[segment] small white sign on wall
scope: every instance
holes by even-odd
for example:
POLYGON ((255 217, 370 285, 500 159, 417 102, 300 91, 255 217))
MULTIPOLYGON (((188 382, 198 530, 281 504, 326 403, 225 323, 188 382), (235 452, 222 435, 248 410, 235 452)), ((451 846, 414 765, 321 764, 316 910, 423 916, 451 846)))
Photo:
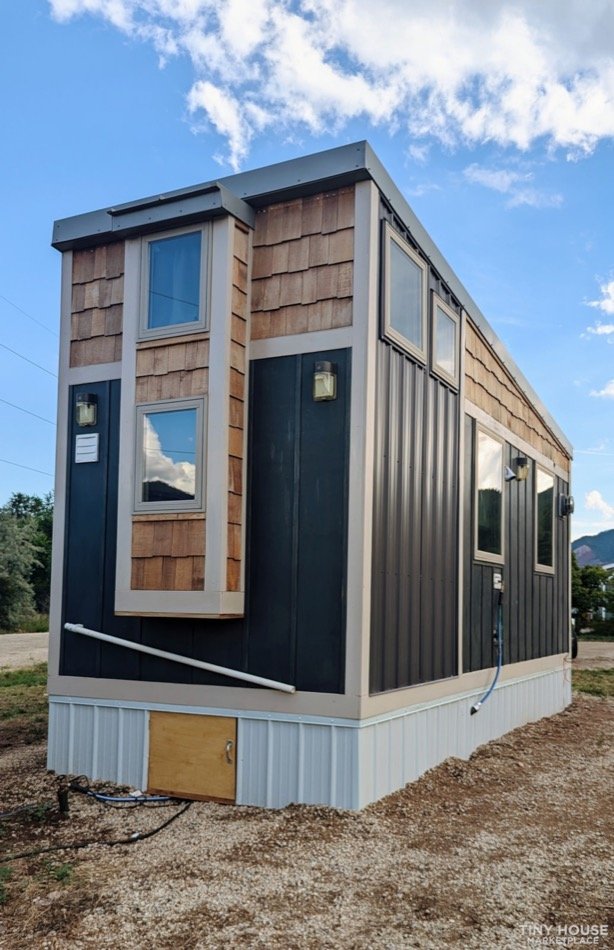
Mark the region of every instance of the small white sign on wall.
POLYGON ((99 433, 88 434, 77 435, 75 445, 75 463, 99 462, 99 433))

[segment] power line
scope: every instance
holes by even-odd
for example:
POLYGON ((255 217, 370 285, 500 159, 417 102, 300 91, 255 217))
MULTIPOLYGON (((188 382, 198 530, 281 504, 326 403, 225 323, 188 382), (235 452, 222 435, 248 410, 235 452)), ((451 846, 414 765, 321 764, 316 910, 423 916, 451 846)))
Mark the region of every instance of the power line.
POLYGON ((39 364, 33 361, 14 350, 2 343, 0 343, 0 347, 5 349, 14 355, 15 355, 51 376, 57 379, 57 375, 39 364))
POLYGON ((38 469, 8 460, 0 458, 0 462, 24 469, 41 474, 48 476, 52 478, 55 477, 52 474, 38 469))
POLYGON ((20 411, 28 414, 42 421, 55 426, 56 423, 41 416, 25 408, 12 403, 4 399, 0 398, 0 402, 20 411))
POLYGON ((40 321, 29 314, 16 304, 0 293, 0 298, 33 322, 51 334, 57 337, 58 335, 55 331, 48 327, 40 321))

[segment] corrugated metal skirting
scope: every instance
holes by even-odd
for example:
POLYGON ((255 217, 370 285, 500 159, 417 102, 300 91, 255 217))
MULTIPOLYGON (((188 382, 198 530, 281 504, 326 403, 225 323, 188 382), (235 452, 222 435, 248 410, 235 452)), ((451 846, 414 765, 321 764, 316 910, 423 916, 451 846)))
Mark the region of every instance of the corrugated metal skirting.
POLYGON ((141 708, 128 708, 112 705, 59 701, 50 696, 49 715, 48 768, 60 774, 85 775, 92 780, 107 780, 141 789, 145 787, 147 779, 146 767, 148 748, 148 710, 141 708))
MULTIPOLYGON (((563 710, 571 701, 571 676, 564 668, 500 685, 475 717, 470 715, 470 707, 484 690, 459 695, 438 702, 412 707, 362 723, 349 720, 291 721, 235 710, 220 710, 155 706, 159 708, 205 715, 227 714, 238 719, 237 804, 279 808, 292 803, 321 804, 356 810, 399 789, 449 757, 468 758, 475 749, 517 727, 563 710)), ((148 709, 51 698, 48 767, 60 773, 79 774, 142 788, 147 785, 148 709)))

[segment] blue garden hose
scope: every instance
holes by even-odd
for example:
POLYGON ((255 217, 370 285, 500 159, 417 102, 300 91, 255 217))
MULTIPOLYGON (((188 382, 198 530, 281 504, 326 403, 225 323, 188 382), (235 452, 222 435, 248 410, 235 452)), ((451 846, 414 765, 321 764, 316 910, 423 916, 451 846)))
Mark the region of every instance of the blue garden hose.
POLYGON ((493 681, 487 691, 478 702, 471 707, 470 714, 472 715, 478 712, 480 708, 489 698, 496 686, 501 671, 503 656, 503 639, 502 606, 502 591, 499 591, 499 595, 497 611, 496 632, 497 654, 497 669, 493 681))

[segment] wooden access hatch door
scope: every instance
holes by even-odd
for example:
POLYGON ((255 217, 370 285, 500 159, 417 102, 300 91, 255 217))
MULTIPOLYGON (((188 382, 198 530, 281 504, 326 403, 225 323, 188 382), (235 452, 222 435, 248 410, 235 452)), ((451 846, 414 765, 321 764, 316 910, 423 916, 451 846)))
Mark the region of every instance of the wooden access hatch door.
POLYGON ((237 720, 232 718, 152 711, 150 715, 149 732, 149 758, 148 791, 193 799, 234 803, 236 799, 236 750, 237 720))

